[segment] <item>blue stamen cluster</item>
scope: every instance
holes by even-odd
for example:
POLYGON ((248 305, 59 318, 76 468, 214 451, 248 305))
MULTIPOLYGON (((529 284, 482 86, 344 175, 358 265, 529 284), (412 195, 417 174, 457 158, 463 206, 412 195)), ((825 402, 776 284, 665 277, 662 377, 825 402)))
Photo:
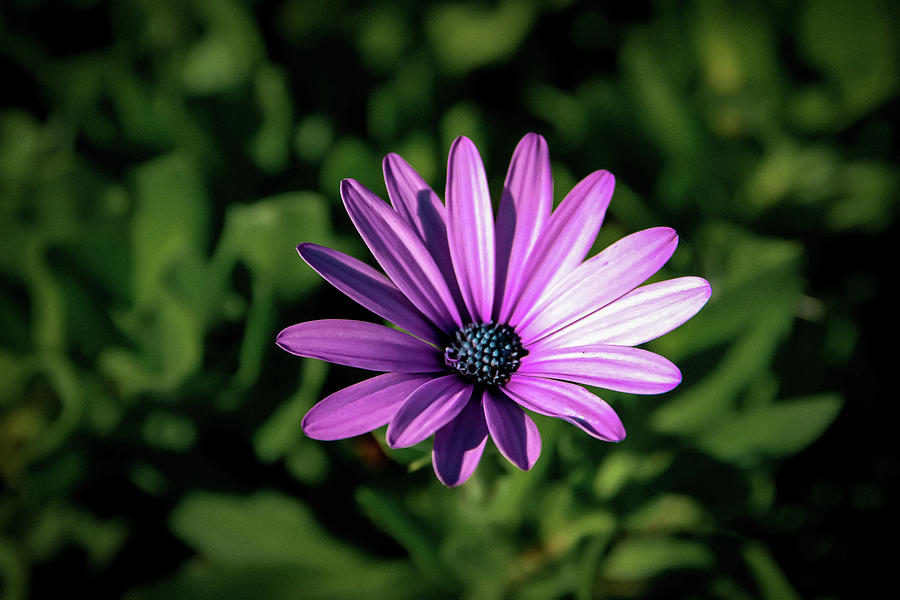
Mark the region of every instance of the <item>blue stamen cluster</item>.
POLYGON ((484 385, 496 386, 508 382, 512 373, 518 369, 521 360, 527 353, 514 329, 508 325, 490 322, 482 324, 473 323, 456 332, 453 340, 446 346, 444 355, 446 364, 468 381, 484 385))

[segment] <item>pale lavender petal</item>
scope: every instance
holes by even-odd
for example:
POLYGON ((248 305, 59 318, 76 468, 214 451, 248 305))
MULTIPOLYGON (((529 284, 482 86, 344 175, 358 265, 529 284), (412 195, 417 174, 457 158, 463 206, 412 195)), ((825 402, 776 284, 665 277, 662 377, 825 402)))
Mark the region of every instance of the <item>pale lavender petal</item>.
POLYGON ((515 324, 514 312, 519 319, 536 303, 545 290, 580 264, 592 246, 603 220, 613 192, 615 178, 607 171, 597 171, 586 177, 573 188, 549 218, 536 243, 523 270, 521 292, 517 295, 506 293, 499 320, 515 324))
POLYGON ((681 382, 680 370, 672 363, 663 357, 642 349, 609 345, 589 345, 569 348, 530 348, 527 356, 523 358, 518 372, 522 374, 570 381, 617 391, 640 394, 655 394, 669 391, 681 382))
POLYGON ((363 262, 336 250, 310 243, 302 243, 297 248, 300 256, 327 281, 359 304, 411 333, 428 341, 436 343, 441 339, 441 333, 435 327, 406 297, 387 277, 363 262))
POLYGON ((430 254, 414 230, 393 210, 373 193, 354 180, 346 179, 341 183, 341 193, 347 212, 365 242, 389 277, 414 305, 434 323, 444 331, 452 331, 463 324, 445 280, 430 254))
POLYGON ((457 416, 465 406, 472 394, 473 386, 464 382, 455 375, 446 375, 424 384, 407 397, 389 424, 387 432, 387 443, 394 448, 412 446, 426 439, 457 416))
POLYGON ((401 156, 391 153, 383 159, 383 170, 387 189, 391 203, 397 212, 416 232, 431 255, 443 276, 461 314, 465 322, 469 322, 468 315, 460 293, 450 254, 447 237, 446 216, 446 209, 434 191, 415 170, 401 156))
POLYGON ((518 374, 513 374, 503 388, 506 394, 526 409, 548 416, 560 418, 577 426, 592 436, 607 441, 617 442, 623 440, 626 434, 623 424, 610 405, 581 386, 572 383, 518 374))
POLYGON ((552 209, 553 201, 553 181, 547 143, 543 137, 533 132, 524 136, 517 146, 510 163, 499 207, 496 225, 496 267, 495 312, 500 310, 505 293, 517 297, 522 284, 523 268, 552 209))
POLYGON ((484 391, 483 400, 485 419, 491 436, 500 452, 515 466, 523 470, 531 470, 539 457, 541 449, 541 440, 538 429, 532 419, 513 401, 498 389, 493 390, 489 388, 484 391))
POLYGON ((603 308, 533 344, 537 348, 560 348, 593 344, 609 344, 625 346, 635 346, 656 338, 676 328, 692 317, 706 304, 712 292, 708 281, 698 277, 683 277, 652 284, 638 288, 603 308))
POLYGON ((388 423, 408 395, 425 383, 433 379, 432 375, 396 373, 385 373, 340 390, 323 399, 310 409, 303 418, 301 426, 305 434, 311 438, 321 440, 334 440, 352 437, 371 431, 388 423))
POLYGON ((461 135, 454 142, 450 149, 446 190, 448 240, 451 256, 462 296, 469 313, 476 322, 488 322, 492 317, 495 275, 494 252, 495 248, 492 206, 483 165, 479 154, 473 142, 461 135))
POLYGON ((526 345, 575 321, 603 307, 631 291, 654 274, 669 260, 677 245, 678 238, 673 228, 659 227, 638 232, 621 239, 570 272, 542 297, 516 324, 516 328, 526 345))
POLYGON ((375 371, 410 373, 439 372, 445 369, 441 353, 423 341, 400 331, 377 324, 351 320, 328 319, 301 323, 288 327, 279 333, 276 340, 278 346, 295 355, 323 360, 334 363, 375 371))
POLYGON ((472 398, 455 418, 435 433, 432 454, 433 467, 438 479, 447 486, 457 486, 467 481, 478 465, 488 438, 488 431, 480 399, 472 398))

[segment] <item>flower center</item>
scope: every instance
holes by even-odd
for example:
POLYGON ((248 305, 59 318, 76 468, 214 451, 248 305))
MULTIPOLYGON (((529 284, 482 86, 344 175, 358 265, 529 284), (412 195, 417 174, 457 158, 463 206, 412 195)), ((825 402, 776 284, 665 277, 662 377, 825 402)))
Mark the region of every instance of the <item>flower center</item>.
POLYGON ((528 354, 522 345, 519 337, 511 326, 490 322, 483 324, 470 324, 455 333, 454 339, 446 346, 444 354, 445 363, 465 379, 474 383, 494 386, 506 383, 519 366, 521 358, 528 354))

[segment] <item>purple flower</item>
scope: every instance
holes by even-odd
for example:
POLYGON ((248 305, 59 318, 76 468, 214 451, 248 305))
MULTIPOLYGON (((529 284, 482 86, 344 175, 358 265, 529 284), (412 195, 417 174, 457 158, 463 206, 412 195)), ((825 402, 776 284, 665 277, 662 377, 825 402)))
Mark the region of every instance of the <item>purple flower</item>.
POLYGON ((313 407, 302 420, 303 432, 314 439, 331 440, 360 435, 387 424, 387 443, 393 447, 409 447, 434 435, 432 461, 438 479, 451 487, 465 482, 477 466, 489 435, 503 456, 524 471, 533 467, 542 448, 538 429, 525 410, 566 420, 598 439, 617 442, 625 438, 625 429, 611 406, 578 384, 637 394, 665 393, 681 382, 680 370, 665 358, 635 346, 662 335, 694 316, 710 297, 710 285, 699 277, 683 277, 639 287, 671 257, 678 241, 674 229, 655 227, 625 237, 586 261, 613 193, 614 177, 599 170, 582 179, 553 211, 553 185, 546 141, 533 132, 521 139, 512 158, 495 221, 482 162, 475 145, 466 137, 457 138, 450 149, 445 205, 412 167, 396 153, 385 157, 383 166, 391 207, 355 180, 343 180, 340 191, 348 214, 387 277, 359 260, 332 249, 305 242, 297 248, 302 258, 326 280, 361 305, 405 331, 354 320, 319 320, 292 325, 278 334, 277 345, 294 354, 384 373, 331 394, 313 407))

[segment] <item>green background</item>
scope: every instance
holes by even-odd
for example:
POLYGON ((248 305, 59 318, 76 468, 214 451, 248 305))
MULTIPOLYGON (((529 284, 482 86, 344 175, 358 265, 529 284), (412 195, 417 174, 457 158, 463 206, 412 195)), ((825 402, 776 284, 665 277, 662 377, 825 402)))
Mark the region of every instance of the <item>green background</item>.
POLYGON ((895 302, 885 296, 886 281, 896 275, 898 148, 897 4, 889 1, 635 2, 610 7, 568 1, 422 2, 94 0, 9 1, 0 8, 0 516, 0 599, 47 598, 77 589, 94 598, 523 598, 720 598, 725 600, 866 597, 892 575, 894 541, 884 523, 896 485, 892 331, 895 302), (297 242, 313 241, 371 260, 339 204, 338 181, 352 176, 384 196, 380 158, 398 151, 441 192, 449 143, 459 133, 472 137, 482 154, 496 199, 515 143, 528 131, 548 139, 558 200, 583 176, 602 167, 617 175, 617 190, 595 250, 635 230, 663 224, 679 230, 681 246, 658 278, 697 274, 713 283, 713 299, 689 324, 645 346, 674 360, 685 373, 681 386, 659 397, 601 393, 620 413, 630 436, 621 444, 602 443, 559 421, 538 417, 544 452, 532 473, 517 472, 490 445, 475 476, 460 489, 443 488, 429 468, 429 442, 403 452, 386 449, 382 433, 327 444, 303 438, 298 421, 319 398, 365 377, 363 372, 290 356, 274 346, 274 335, 285 326, 314 318, 373 318, 322 282, 294 253, 297 242))

